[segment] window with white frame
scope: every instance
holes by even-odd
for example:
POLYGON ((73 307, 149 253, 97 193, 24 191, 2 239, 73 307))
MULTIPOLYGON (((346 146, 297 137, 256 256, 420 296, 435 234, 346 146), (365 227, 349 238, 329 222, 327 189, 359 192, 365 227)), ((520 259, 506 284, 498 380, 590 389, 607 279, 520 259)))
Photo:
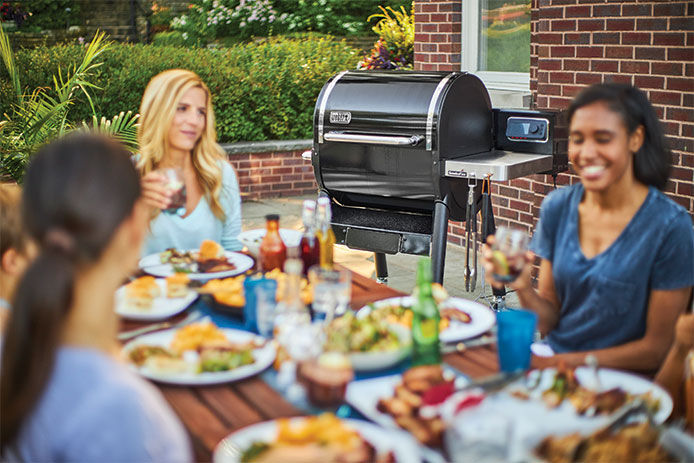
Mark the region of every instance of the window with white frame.
POLYGON ((530 42, 530 0, 462 0, 462 49, 461 69, 475 74, 481 78, 490 90, 505 90, 529 92, 530 42))

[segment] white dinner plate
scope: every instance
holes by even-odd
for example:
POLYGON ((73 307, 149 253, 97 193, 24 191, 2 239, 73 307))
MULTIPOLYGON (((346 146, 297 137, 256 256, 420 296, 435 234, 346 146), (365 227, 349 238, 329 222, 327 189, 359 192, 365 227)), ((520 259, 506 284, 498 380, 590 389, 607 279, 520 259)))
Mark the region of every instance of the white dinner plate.
MULTIPOLYGON (((266 229, 253 229, 251 230, 243 231, 238 236, 239 241, 248 248, 250 253, 256 256, 258 255, 261 242, 266 233, 266 229)), ((302 231, 282 228, 279 231, 281 239, 287 247, 296 247, 299 245, 302 235, 302 231)))
MULTIPOLYGON (((187 274, 191 280, 204 280, 229 277, 241 274, 253 267, 255 261, 249 256, 241 253, 230 251, 225 251, 225 257, 237 267, 233 270, 220 272, 200 273, 189 273, 187 274)), ((149 274, 158 277, 167 277, 174 274, 174 267, 170 264, 162 264, 160 257, 161 253, 147 255, 139 261, 139 268, 149 274)), ((190 252, 198 252, 197 249, 190 252)))
MULTIPOLYGON (((397 463, 417 463, 421 462, 419 449, 412 437, 401 431, 387 430, 371 423, 364 421, 344 418, 343 422, 360 433, 362 437, 376 449, 377 454, 384 454, 391 450, 397 463)), ((241 455, 247 448, 255 442, 271 442, 276 440, 277 432, 277 421, 273 420, 251 425, 234 432, 221 441, 215 449, 213 456, 213 463, 239 463, 241 455)), ((300 417, 291 419, 292 424, 298 424, 306 418, 300 417)))
MULTIPOLYGON (((258 374, 270 366, 274 360, 276 352, 274 343, 266 342, 263 346, 253 350, 254 363, 226 371, 214 372, 167 374, 131 364, 132 368, 141 375, 149 379, 163 383, 178 385, 192 385, 192 386, 217 384, 235 381, 258 374)), ((172 329, 140 336, 125 345, 123 349, 126 356, 129 351, 139 345, 150 345, 164 347, 168 349, 174 337, 176 330, 172 329)), ((232 343, 244 343, 254 339, 265 340, 249 332, 233 329, 219 328, 232 343)))
MULTIPOLYGON (((439 335, 440 342, 447 343, 460 341, 476 337, 486 332, 494 326, 496 322, 496 317, 493 311, 484 305, 468 300, 460 298, 450 297, 440 304, 440 309, 451 308, 459 310, 468 314, 471 319, 469 323, 463 323, 452 319, 449 327, 442 331, 439 335)), ((397 305, 411 307, 414 301, 413 296, 406 296, 380 300, 365 306, 360 309, 357 316, 366 316, 373 308, 376 309, 397 305)))
POLYGON ((156 321, 166 319, 183 311, 193 302, 197 299, 198 295, 196 292, 188 290, 187 294, 183 297, 177 298, 170 298, 166 297, 166 281, 163 279, 156 279, 156 282, 160 289, 160 296, 153 299, 152 307, 149 309, 140 309, 129 306, 126 302, 126 285, 121 286, 115 293, 115 310, 118 315, 126 319, 142 321, 156 321))

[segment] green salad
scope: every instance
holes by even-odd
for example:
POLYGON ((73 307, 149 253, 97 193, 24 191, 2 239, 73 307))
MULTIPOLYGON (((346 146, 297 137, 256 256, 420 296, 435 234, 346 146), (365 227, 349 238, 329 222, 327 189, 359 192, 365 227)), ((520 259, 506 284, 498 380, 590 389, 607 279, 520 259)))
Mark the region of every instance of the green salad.
POLYGON ((355 352, 373 352, 393 350, 400 348, 400 340, 389 324, 384 319, 378 319, 371 315, 361 318, 355 317, 350 311, 344 315, 332 321, 327 330, 326 350, 346 353, 355 352))

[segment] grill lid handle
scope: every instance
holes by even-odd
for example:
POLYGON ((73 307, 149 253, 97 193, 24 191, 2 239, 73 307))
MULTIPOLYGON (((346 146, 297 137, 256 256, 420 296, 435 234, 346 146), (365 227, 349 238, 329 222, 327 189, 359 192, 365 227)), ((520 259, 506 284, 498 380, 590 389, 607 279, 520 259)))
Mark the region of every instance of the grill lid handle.
POLYGON ((414 146, 420 143, 425 138, 419 135, 405 136, 373 135, 347 133, 331 131, 323 135, 326 141, 352 143, 363 143, 394 146, 414 146))

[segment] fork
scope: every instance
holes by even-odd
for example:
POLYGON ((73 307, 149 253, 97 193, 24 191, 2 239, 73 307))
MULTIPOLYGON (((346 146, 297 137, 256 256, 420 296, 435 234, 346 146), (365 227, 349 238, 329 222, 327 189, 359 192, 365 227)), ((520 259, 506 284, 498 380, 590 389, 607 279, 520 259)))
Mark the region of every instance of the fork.
POLYGON ((169 321, 158 323, 141 328, 120 333, 117 335, 117 339, 121 341, 126 341, 138 336, 152 332, 170 328, 178 328, 191 323, 203 317, 203 312, 197 310, 190 313, 182 320, 176 323, 169 321))

